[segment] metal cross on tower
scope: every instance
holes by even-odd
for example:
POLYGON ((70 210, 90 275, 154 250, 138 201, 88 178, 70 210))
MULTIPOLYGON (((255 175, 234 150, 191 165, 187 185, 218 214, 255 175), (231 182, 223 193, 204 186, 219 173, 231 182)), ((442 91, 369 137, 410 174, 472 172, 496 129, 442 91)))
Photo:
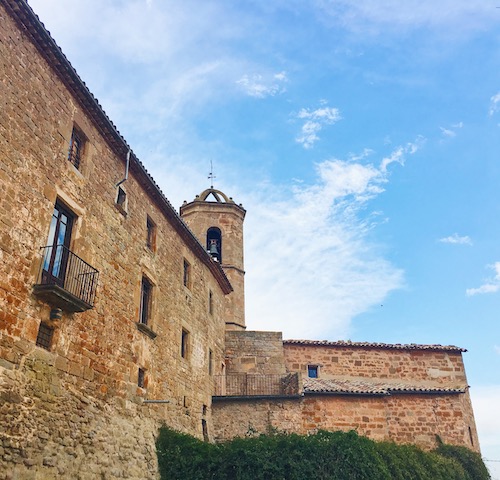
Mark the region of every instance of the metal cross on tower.
POLYGON ((210 170, 208 177, 211 181, 211 187, 213 190, 213 181, 216 177, 213 173, 213 168, 212 159, 210 162, 211 167, 210 170))

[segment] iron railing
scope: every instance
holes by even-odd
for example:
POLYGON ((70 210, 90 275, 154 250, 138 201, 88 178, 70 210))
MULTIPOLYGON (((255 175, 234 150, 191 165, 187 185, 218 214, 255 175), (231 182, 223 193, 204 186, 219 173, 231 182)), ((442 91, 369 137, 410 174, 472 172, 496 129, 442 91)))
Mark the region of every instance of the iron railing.
POLYGON ((92 307, 94 303, 99 274, 97 270, 63 245, 55 245, 51 246, 41 247, 44 252, 40 278, 40 285, 53 286, 57 286, 65 290, 78 299, 92 307))
POLYGON ((298 373, 291 373, 287 374, 231 374, 214 376, 214 396, 229 397, 273 396, 278 396, 299 395, 299 377, 298 373))

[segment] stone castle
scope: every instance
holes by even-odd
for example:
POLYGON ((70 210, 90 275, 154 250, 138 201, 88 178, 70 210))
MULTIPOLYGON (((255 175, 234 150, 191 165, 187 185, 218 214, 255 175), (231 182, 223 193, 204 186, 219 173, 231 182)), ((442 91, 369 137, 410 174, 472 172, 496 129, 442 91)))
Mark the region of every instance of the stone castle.
POLYGON ((371 438, 434 447, 438 434, 443 441, 480 451, 462 356, 464 350, 455 346, 364 343, 340 341, 283 340, 281 333, 245 330, 243 228, 245 209, 221 192, 210 187, 176 212, 97 102, 25 0, 0 0, 0 479, 133 479, 158 478, 154 438, 162 424, 211 442, 274 431, 308 433, 323 429, 355 430, 371 438))

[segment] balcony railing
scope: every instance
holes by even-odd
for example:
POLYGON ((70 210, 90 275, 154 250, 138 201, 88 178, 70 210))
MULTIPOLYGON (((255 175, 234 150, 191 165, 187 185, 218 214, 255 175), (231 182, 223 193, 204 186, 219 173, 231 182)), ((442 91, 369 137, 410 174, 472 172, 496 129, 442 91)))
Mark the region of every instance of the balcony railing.
POLYGON ((76 255, 63 245, 41 247, 44 252, 42 265, 38 283, 34 287, 34 293, 55 307, 72 312, 81 312, 93 308, 99 273, 96 269, 76 255))
POLYGON ((289 374, 231 374, 214 376, 214 396, 225 397, 241 397, 264 396, 296 396, 300 394, 299 383, 299 373, 291 373, 289 374))

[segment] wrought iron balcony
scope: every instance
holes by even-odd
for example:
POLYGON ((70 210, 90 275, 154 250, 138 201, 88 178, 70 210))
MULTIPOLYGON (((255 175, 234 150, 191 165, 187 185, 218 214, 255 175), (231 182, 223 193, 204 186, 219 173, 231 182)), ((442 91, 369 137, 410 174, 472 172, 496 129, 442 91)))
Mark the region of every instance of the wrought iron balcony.
POLYGON ((288 374, 231 374, 214 376, 214 396, 219 397, 241 397, 284 396, 297 396, 301 394, 299 387, 299 373, 290 373, 288 374))
POLYGON ((43 246, 44 255, 38 284, 34 285, 34 293, 40 298, 46 301, 53 306, 69 312, 81 312, 93 308, 99 273, 96 269, 76 255, 63 245, 43 246))

